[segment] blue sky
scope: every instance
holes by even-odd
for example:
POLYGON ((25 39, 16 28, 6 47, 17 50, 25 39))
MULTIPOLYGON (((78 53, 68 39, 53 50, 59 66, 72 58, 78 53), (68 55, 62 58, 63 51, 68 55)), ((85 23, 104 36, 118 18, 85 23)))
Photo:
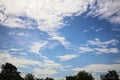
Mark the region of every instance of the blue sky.
POLYGON ((1 0, 0 3, 0 60, 0 67, 4 63, 9 62, 17 66, 19 71, 21 71, 21 75, 23 76, 27 73, 31 73, 38 77, 43 78, 47 76, 53 77, 57 80, 59 78, 63 78, 67 75, 75 75, 78 71, 85 70, 88 72, 92 73, 96 80, 99 80, 99 76, 106 73, 109 70, 116 70, 120 74, 120 67, 119 69, 120 63, 120 9, 119 0, 75 0, 19 0, 21 1, 13 0, 10 1, 6 0, 1 0))

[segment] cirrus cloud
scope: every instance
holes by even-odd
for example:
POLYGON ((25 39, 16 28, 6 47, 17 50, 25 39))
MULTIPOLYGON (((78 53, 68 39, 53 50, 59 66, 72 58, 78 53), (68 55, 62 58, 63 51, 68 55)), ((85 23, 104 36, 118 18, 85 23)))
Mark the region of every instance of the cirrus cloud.
POLYGON ((65 61, 73 59, 79 56, 79 55, 72 54, 68 54, 66 55, 61 56, 57 56, 61 61, 65 61))

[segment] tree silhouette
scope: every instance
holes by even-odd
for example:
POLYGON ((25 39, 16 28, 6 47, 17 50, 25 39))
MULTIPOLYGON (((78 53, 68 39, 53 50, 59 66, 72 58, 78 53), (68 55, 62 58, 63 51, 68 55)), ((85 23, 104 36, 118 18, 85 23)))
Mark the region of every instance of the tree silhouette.
POLYGON ((114 70, 110 70, 112 71, 107 71, 109 72, 105 75, 101 75, 101 80, 119 80, 119 77, 116 71, 114 70))
POLYGON ((44 80, 55 80, 52 78, 48 77, 44 80))
POLYGON ((91 74, 84 71, 82 71, 78 72, 78 74, 76 76, 77 80, 94 80, 93 76, 91 74))
POLYGON ((35 80, 43 80, 45 79, 35 78, 35 80))
POLYGON ((93 76, 90 74, 84 71, 81 71, 76 74, 78 75, 72 76, 66 76, 66 80, 94 80, 93 76))
POLYGON ((6 63, 5 65, 3 64, 1 68, 2 70, 0 74, 0 80, 22 80, 24 79, 20 76, 20 72, 18 72, 16 67, 12 64, 10 63, 6 63))
POLYGON ((76 80, 76 76, 66 76, 66 80, 76 80))
POLYGON ((34 80, 34 75, 30 73, 28 73, 27 75, 26 73, 25 80, 34 80))

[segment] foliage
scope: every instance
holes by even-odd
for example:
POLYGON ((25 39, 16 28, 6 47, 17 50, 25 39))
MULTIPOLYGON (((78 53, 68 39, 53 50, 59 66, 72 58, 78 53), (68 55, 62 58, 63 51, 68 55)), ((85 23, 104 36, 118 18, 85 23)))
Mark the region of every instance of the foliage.
POLYGON ((101 75, 101 80, 119 80, 119 77, 116 71, 114 70, 110 70, 112 71, 107 71, 109 72, 105 75, 101 75))
POLYGON ((27 75, 26 73, 25 80, 34 80, 34 75, 31 74, 31 73, 28 73, 27 75))
POLYGON ((72 76, 66 76, 66 80, 94 80, 94 79, 91 74, 88 73, 84 71, 81 71, 76 74, 78 75, 72 76))
POLYGON ((52 78, 48 77, 44 80, 55 80, 52 78))
POLYGON ((76 80, 76 76, 66 76, 66 80, 76 80))
POLYGON ((2 70, 0 74, 0 80, 22 80, 24 79, 20 76, 20 72, 18 72, 16 67, 12 64, 8 63, 7 62, 4 66, 3 64, 1 68, 2 70))
POLYGON ((94 79, 91 74, 88 73, 84 71, 82 71, 78 72, 78 74, 76 76, 77 80, 94 80, 94 79))
POLYGON ((42 80, 44 79, 36 78, 34 79, 37 80, 42 80))

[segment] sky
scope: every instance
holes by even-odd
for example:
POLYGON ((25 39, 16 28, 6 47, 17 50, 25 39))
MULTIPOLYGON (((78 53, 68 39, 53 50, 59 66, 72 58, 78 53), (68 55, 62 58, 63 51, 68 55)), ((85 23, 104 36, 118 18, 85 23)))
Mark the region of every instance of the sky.
POLYGON ((120 7, 120 0, 18 0, 0 0, 0 66, 7 62, 11 63, 16 66, 23 76, 28 73, 31 73, 35 75, 35 77, 45 78, 47 76, 55 78, 55 80, 64 78, 65 76, 74 75, 79 71, 84 70, 90 73, 94 76, 96 80, 99 80, 100 75, 105 74, 110 70, 116 70, 120 75, 120 7))

